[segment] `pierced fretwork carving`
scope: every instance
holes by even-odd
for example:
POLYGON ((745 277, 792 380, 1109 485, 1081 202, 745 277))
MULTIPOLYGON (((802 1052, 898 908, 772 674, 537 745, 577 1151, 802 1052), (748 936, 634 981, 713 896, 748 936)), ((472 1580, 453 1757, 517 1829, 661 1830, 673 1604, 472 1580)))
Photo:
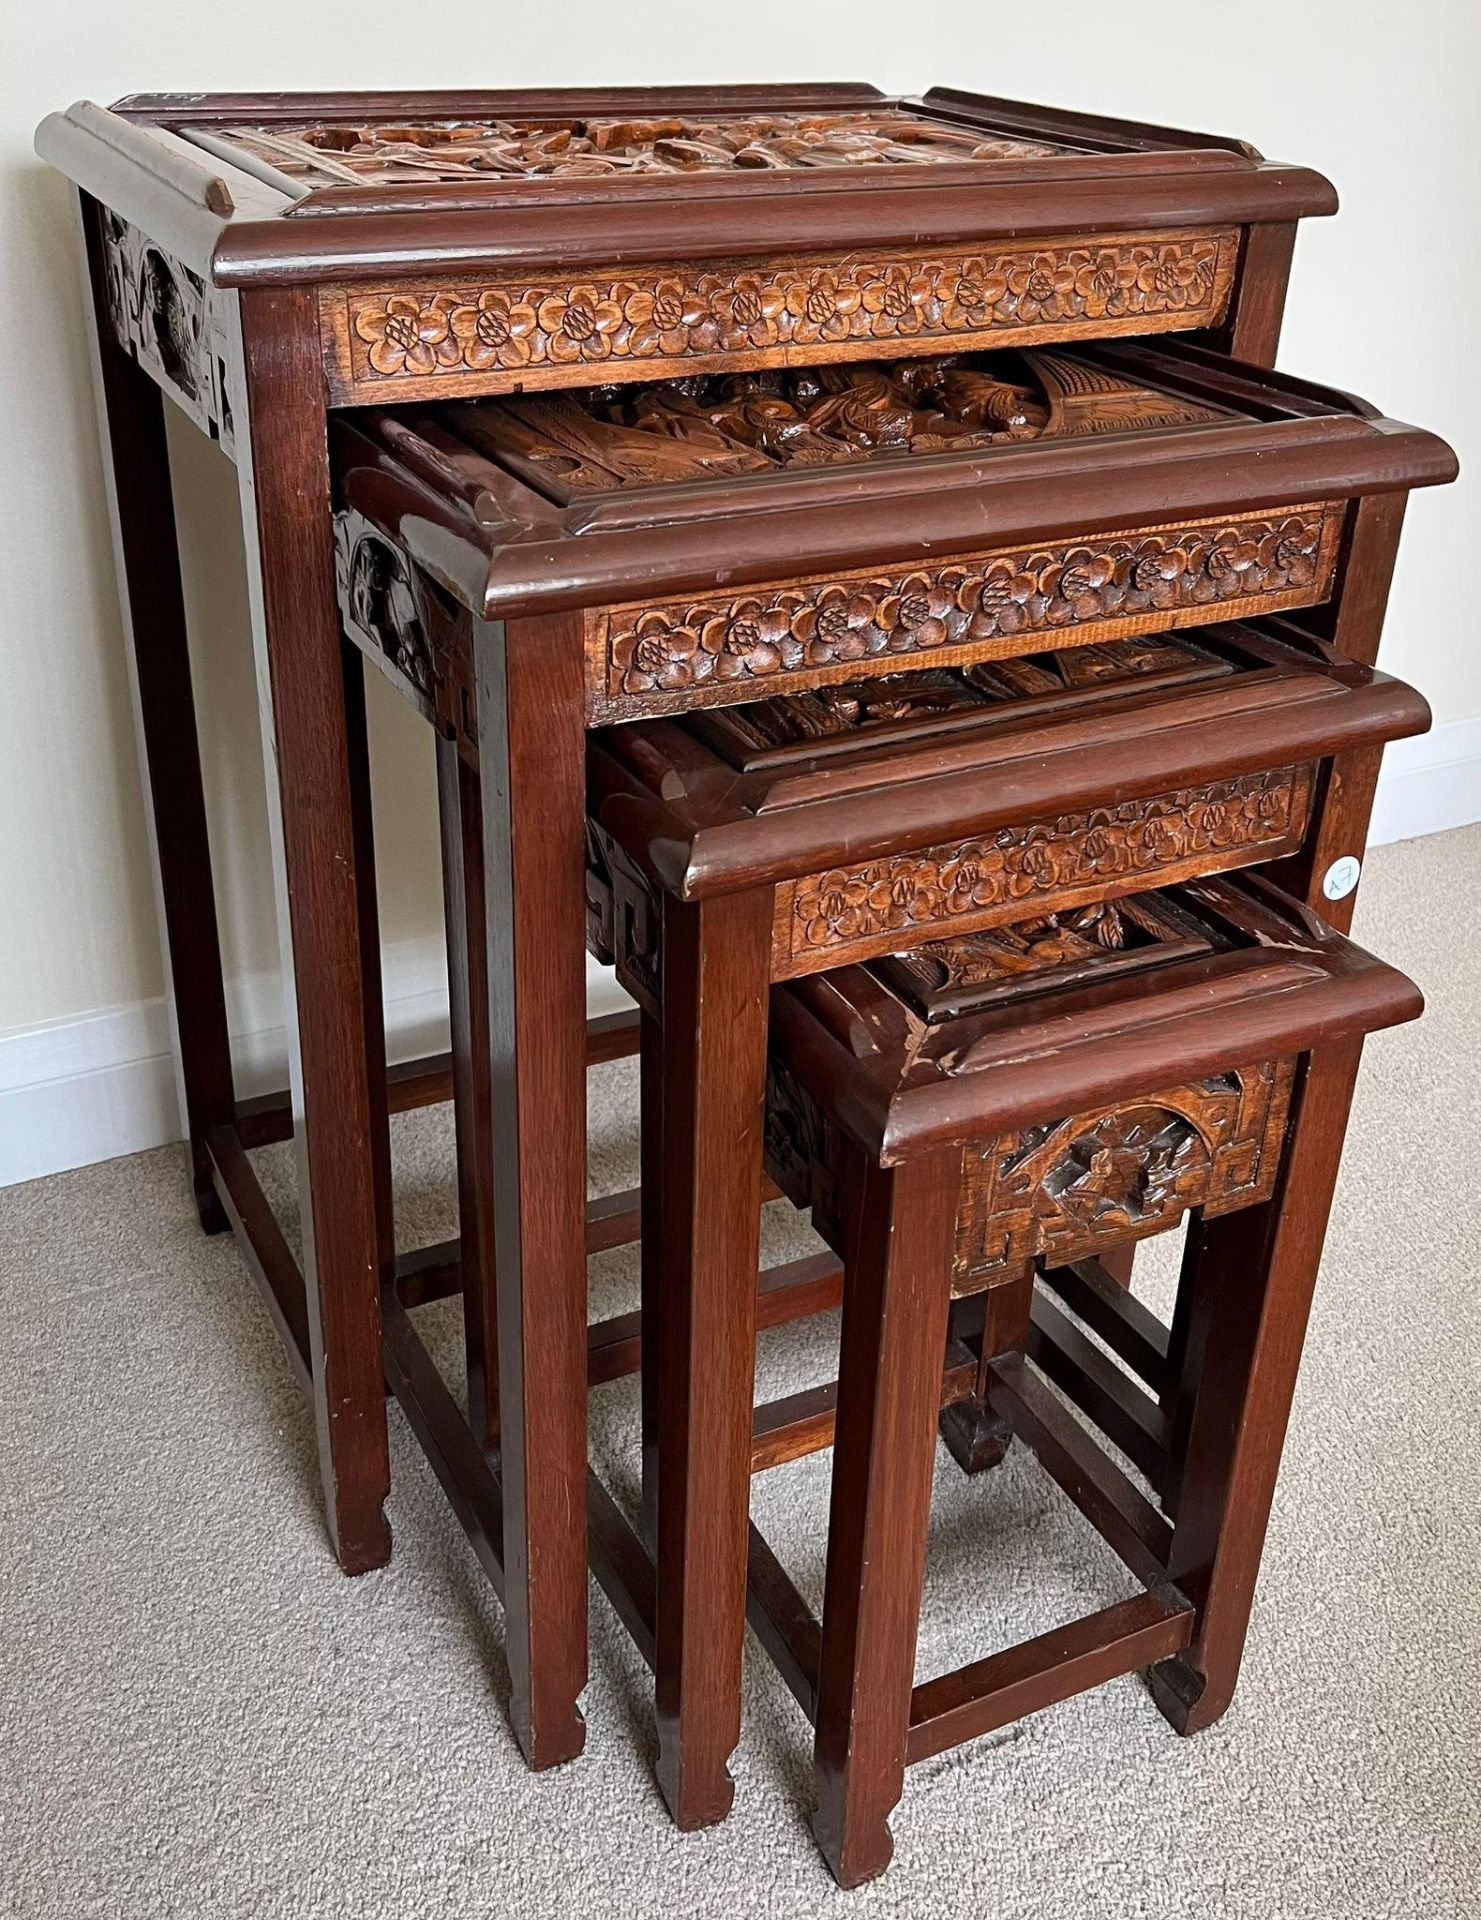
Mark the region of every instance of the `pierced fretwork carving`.
POLYGON ((753 589, 735 595, 616 608, 591 616, 588 641, 603 663, 605 687, 593 719, 628 719, 680 705, 743 700, 789 676, 798 687, 850 678, 869 661, 934 666, 1038 651, 1049 634, 1058 648, 1158 630, 1189 619, 1235 618, 1318 602, 1329 591, 1344 509, 1335 502, 1242 516, 1084 536, 1070 543, 983 553, 895 573, 866 572, 753 589))
POLYGON ((336 581, 341 617, 348 635, 438 730, 450 736, 459 732, 462 706, 446 649, 438 644, 438 611, 427 582, 401 551, 360 516, 346 510, 335 517, 336 581))
MULTIPOLYGON (((581 276, 326 290, 323 305, 336 398, 368 399, 394 381, 414 392, 530 390, 650 377, 659 371, 724 371, 739 358, 748 366, 780 366, 804 352, 813 363, 918 353, 932 343, 951 351, 1021 342, 1038 344, 1215 326, 1227 308, 1238 252, 1236 229, 1032 240, 979 252, 895 253, 872 256, 653 263, 581 276)), ((1089 420, 1099 405, 1091 394, 1063 392, 1060 404, 1089 420)))
POLYGON ((616 840, 588 821, 587 917, 587 946, 596 958, 614 966, 620 983, 649 1013, 661 1013, 662 909, 655 884, 616 840))
POLYGON ((1310 801, 1310 769, 1304 767, 1273 770, 1065 816, 1048 823, 1009 827, 977 838, 822 872, 779 889, 774 951, 776 974, 782 978, 887 950, 907 936, 914 942, 930 926, 946 936, 1021 918, 1036 905, 1049 912, 1204 872, 1227 869, 1289 850, 1303 831, 1310 801))
POLYGON ((766 1173, 796 1208, 812 1211, 815 1229, 836 1246, 841 1235, 843 1178, 842 1143, 839 1133, 781 1057, 773 1052, 768 1061, 764 1150, 766 1173))
POLYGON ((108 314, 114 337, 203 430, 218 438, 227 452, 234 451, 234 424, 229 385, 225 318, 217 291, 199 275, 150 240, 141 230, 106 209, 102 215, 108 314))
POLYGON ((1218 1214, 1268 1198, 1275 1180, 1295 1063, 1281 1060, 1236 1070, 1116 1106, 1097 1109, 972 1147, 965 1152, 963 1195, 958 1217, 955 1284, 958 1292, 974 1291, 1038 1258, 1058 1266, 1173 1225, 1194 1206, 1218 1214))

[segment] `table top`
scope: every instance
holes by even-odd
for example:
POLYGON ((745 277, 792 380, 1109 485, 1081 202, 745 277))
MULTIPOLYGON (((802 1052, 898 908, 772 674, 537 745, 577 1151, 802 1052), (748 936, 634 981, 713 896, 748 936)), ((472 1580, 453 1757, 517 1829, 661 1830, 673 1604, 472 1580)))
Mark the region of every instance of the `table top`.
POLYGON ((192 239, 182 218, 158 223, 168 194, 213 216, 218 231, 204 234, 218 285, 383 279, 392 267, 604 263, 903 245, 994 234, 1117 233, 1299 218, 1336 209, 1332 187, 1313 171, 1267 162, 1243 140, 1072 112, 942 87, 910 100, 857 85, 389 93, 132 95, 106 110, 86 101, 44 122, 37 150, 127 219, 140 219, 165 246, 192 239))
POLYGON ((322 187, 462 181, 612 179, 644 175, 981 163, 1068 154, 1072 146, 949 121, 941 113, 890 101, 876 108, 646 113, 583 112, 433 117, 344 112, 331 117, 294 115, 286 121, 181 123, 182 136, 235 161, 296 197, 322 187))

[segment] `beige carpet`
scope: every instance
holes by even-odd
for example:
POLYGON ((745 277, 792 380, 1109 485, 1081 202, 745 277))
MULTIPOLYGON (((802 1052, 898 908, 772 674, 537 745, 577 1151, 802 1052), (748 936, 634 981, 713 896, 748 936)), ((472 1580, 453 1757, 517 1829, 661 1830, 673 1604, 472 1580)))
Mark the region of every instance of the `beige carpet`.
MULTIPOLYGON (((0 1192, 0 1912, 152 1920, 154 1916, 777 1915, 1282 1917, 1465 1916, 1481 1912, 1481 1295, 1477 1280, 1481 969, 1471 907, 1481 881, 1481 829, 1376 853, 1357 931, 1427 989, 1427 1019, 1370 1044, 1239 1697, 1224 1723, 1190 1743, 1172 1734, 1133 1677, 912 1771, 896 1820, 896 1863, 881 1883, 848 1897, 833 1889, 807 1835, 808 1751, 802 1719, 753 1642, 735 1813, 720 1830, 677 1835, 652 1789, 644 1672, 600 1595, 593 1593, 587 1755, 556 1775, 528 1775, 506 1730, 500 1613, 399 1416, 393 1413, 392 1565, 353 1583, 336 1572, 320 1527, 309 1423, 231 1243, 197 1234, 176 1151, 162 1151, 0 1192)), ((940 1457, 921 1671, 926 1675, 1130 1592, 1128 1576, 1018 1450, 997 1473, 969 1483, 940 1457)), ((823 1455, 758 1482, 757 1514, 804 1590, 817 1600, 828 1467, 823 1455)), ((452 1196, 445 1115, 436 1111, 399 1122, 397 1149, 407 1243, 449 1230, 452 1196)), ((593 1188, 633 1179, 633 1073, 629 1064, 593 1076, 593 1188)), ((828 1376, 830 1326, 767 1335, 762 1368, 771 1391, 828 1376)), ((613 1479, 631 1485, 633 1390, 623 1382, 595 1396, 593 1446, 613 1479)), ((631 1300, 633 1263, 626 1253, 593 1264, 597 1311, 631 1300)), ((794 1217, 775 1207, 767 1229, 775 1254, 808 1244, 794 1217)), ((1138 1284, 1160 1299, 1165 1257, 1138 1284)), ((442 1306, 426 1313, 449 1341, 456 1322, 442 1306)))

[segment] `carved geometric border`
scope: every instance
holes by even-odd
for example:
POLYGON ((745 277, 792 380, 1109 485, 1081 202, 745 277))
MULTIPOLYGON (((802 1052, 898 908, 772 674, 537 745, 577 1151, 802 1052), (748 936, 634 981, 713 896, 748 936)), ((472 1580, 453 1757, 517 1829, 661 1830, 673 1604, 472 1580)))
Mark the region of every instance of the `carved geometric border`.
POLYGON ((1226 311, 1238 253, 1237 229, 1205 229, 1026 240, 1007 246, 788 259, 656 263, 563 277, 325 289, 321 311, 332 396, 337 403, 364 403, 394 389, 399 397, 549 387, 782 362, 949 350, 1028 341, 1040 343, 1213 326, 1226 311))
POLYGON ((1013 825, 978 837, 821 872, 783 885, 777 889, 773 937, 773 978, 788 978, 1043 912, 1059 910, 1274 858, 1299 846, 1309 816, 1313 768, 1303 765, 1258 772, 1026 825, 1013 825))
POLYGON ((1225 619, 1317 603, 1331 590, 1344 503, 1326 502, 1114 532, 1088 532, 1072 541, 964 555, 944 565, 834 575, 697 600, 629 604, 587 615, 589 713, 596 722, 632 719, 683 707, 741 701, 863 674, 934 665, 957 664, 1033 651, 1049 636, 1056 647, 1150 632, 1198 619, 1225 619))

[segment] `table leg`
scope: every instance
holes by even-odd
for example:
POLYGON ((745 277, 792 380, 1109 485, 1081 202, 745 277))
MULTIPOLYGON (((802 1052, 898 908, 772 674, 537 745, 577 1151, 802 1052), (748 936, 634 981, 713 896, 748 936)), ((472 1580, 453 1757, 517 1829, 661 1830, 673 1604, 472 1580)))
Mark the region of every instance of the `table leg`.
POLYGON ((845 1233, 845 1288, 816 1719, 816 1838, 839 1884, 854 1887, 884 1871, 894 1850, 887 1819, 903 1790, 919 1613, 925 1561, 939 1388, 961 1172, 960 1154, 947 1148, 888 1170, 856 1158, 850 1176, 845 1233))
POLYGON ((123 623, 127 638, 141 773, 148 810, 182 1121, 190 1147, 194 1198, 205 1231, 220 1232, 229 1224, 213 1184, 207 1138, 210 1130, 234 1120, 234 1093, 219 939, 162 396, 154 382, 114 340, 109 323, 99 210, 95 201, 78 196, 88 261, 96 391, 108 458, 105 464, 123 623))
POLYGON ((576 616, 549 616, 510 626, 476 621, 473 639, 482 804, 491 1098, 488 1187, 493 1196, 506 1629, 513 1728, 531 1767, 548 1767, 580 1753, 585 1728, 578 1702, 587 1674, 585 1147, 585 763, 581 626, 576 616))
POLYGON ((1197 1258, 1183 1285, 1192 1289, 1185 1363, 1196 1370, 1197 1388, 1187 1419, 1188 1439, 1167 1573, 1199 1608, 1193 1642, 1187 1650, 1152 1670, 1153 1697, 1180 1733, 1195 1733, 1216 1721, 1230 1704, 1237 1680, 1359 1060, 1361 1039, 1339 1044, 1308 1056, 1298 1077, 1281 1176, 1270 1201, 1202 1224, 1189 1249, 1197 1258))
POLYGON ((486 1174, 493 1161, 491 1091, 486 1065, 489 1056, 487 950, 483 880, 482 806, 478 773, 455 740, 439 737, 436 744, 444 894, 449 968, 451 1035, 459 1206, 459 1259, 463 1302, 468 1419, 479 1445, 488 1453, 499 1445, 497 1300, 492 1194, 486 1174))
MULTIPOLYGON (((644 1386, 645 1458, 650 1464, 647 1506, 656 1513, 655 1674, 660 1786, 677 1825, 689 1830, 722 1820, 734 1797, 727 1763, 740 1736, 742 1659, 745 1625, 756 1284, 765 1092, 766 1031, 772 909, 770 889, 692 904, 662 896, 661 1214, 658 1243, 644 1249, 645 1363, 655 1359, 651 1316, 657 1311, 657 1383, 644 1386)), ((645 1093, 654 1070, 645 1063, 645 1093)), ((645 1142, 645 1179, 652 1143, 645 1142)))
POLYGON ((379 1291, 389 1274, 375 1147, 385 1085, 373 1086, 380 1019, 374 968, 362 966, 360 853, 335 589, 324 386, 316 300, 311 288, 246 293, 240 300, 240 357, 246 420, 237 442, 282 946, 316 1423, 329 1531, 345 1571, 362 1572, 387 1560, 391 1540, 383 1512, 389 1468, 380 1343, 379 1291))

